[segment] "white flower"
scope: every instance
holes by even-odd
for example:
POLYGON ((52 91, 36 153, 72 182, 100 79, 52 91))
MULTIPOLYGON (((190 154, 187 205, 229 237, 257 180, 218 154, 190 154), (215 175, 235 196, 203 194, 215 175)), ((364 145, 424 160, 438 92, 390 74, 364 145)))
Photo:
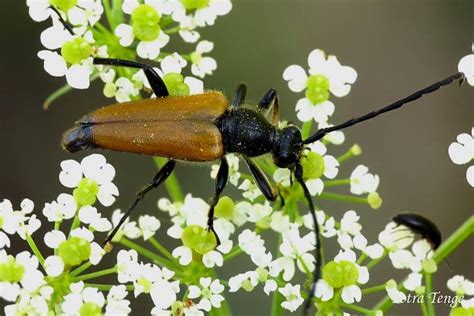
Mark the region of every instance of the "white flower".
POLYGON ((314 296, 320 298, 323 302, 330 300, 334 295, 334 288, 327 283, 324 279, 320 279, 316 284, 314 296))
MULTIPOLYGON (((368 268, 361 266, 356 263, 356 254, 351 250, 340 250, 338 254, 334 259, 335 262, 346 261, 352 262, 356 267, 358 271, 358 277, 357 284, 366 284, 369 279, 369 275, 368 268)), ((353 285, 347 286, 342 289, 341 297, 345 303, 351 304, 355 301, 360 303, 362 293, 360 287, 355 284, 353 285)))
POLYGON ((118 252, 117 257, 117 275, 119 283, 124 283, 131 282, 135 281, 138 275, 139 271, 138 257, 138 253, 133 249, 128 251, 123 249, 118 252))
POLYGON ((406 248, 411 245, 415 237, 412 231, 407 227, 403 225, 399 225, 393 222, 389 222, 386 226, 384 230, 379 234, 379 241, 381 245, 382 245, 390 251, 394 251, 398 249, 406 248))
POLYGON ((116 286, 112 286, 107 296, 106 301, 107 303, 105 311, 106 311, 106 314, 113 315, 127 315, 131 313, 130 302, 129 300, 125 299, 128 294, 125 285, 120 285, 116 286))
MULTIPOLYGON (((127 238, 134 239, 138 238, 143 235, 142 234, 141 229, 137 227, 137 223, 134 221, 130 222, 128 218, 127 218, 120 228, 115 236, 114 235, 113 241, 119 241, 122 237, 124 234, 127 238)), ((117 226, 119 222, 123 215, 123 213, 121 213, 120 209, 118 209, 113 212, 112 217, 112 224, 114 228, 117 226)))
POLYGON ((88 25, 92 26, 97 23, 100 19, 104 11, 104 9, 100 0, 78 0, 77 5, 70 9, 67 13, 69 22, 78 28, 75 28, 75 32, 81 34, 87 30, 88 25))
MULTIPOLYGON (((41 227, 41 221, 36 216, 36 214, 32 214, 34 206, 34 204, 31 200, 27 199, 22 200, 21 205, 21 211, 14 211, 11 202, 6 199, 0 203, 0 217, 3 221, 1 229, 10 235, 17 234, 24 240, 26 239, 26 234, 31 235, 41 227)), ((0 234, 2 245, 9 245, 10 242, 8 237, 4 234, 0 234)))
POLYGON ((87 303, 96 305, 100 308, 104 307, 105 301, 104 294, 96 288, 92 287, 84 287, 84 283, 81 281, 77 283, 72 283, 70 286, 71 293, 65 296, 61 305, 62 311, 67 314, 80 314, 80 312, 82 305, 87 303))
POLYGON ((222 16, 228 14, 232 8, 232 4, 230 0, 210 0, 207 6, 195 10, 193 15, 187 16, 185 14, 186 9, 185 8, 181 1, 177 2, 181 4, 181 8, 174 8, 173 19, 177 21, 181 22, 181 27, 194 29, 194 25, 202 27, 214 24, 217 16, 222 16))
POLYGON ((207 41, 202 41, 197 44, 196 51, 191 54, 192 65, 191 68, 192 73, 197 76, 203 78, 207 75, 211 75, 217 67, 217 63, 212 57, 204 56, 202 54, 211 52, 214 46, 213 42, 207 41))
MULTIPOLYGON (((451 159, 454 163, 459 165, 466 164, 470 162, 474 159, 474 126, 471 130, 471 134, 465 133, 459 134, 457 137, 457 142, 452 142, 448 149, 448 152, 451 159)), ((474 165, 468 168, 466 172, 466 177, 469 184, 474 187, 474 165)))
POLYGON ((60 222, 65 219, 70 219, 74 217, 77 208, 77 204, 73 196, 69 194, 62 193, 58 196, 57 200, 50 203, 45 203, 45 207, 43 209, 43 215, 47 217, 50 222, 60 222))
POLYGON ((199 281, 200 286, 193 285, 189 286, 189 292, 188 297, 192 299, 201 298, 197 306, 200 309, 202 309, 208 312, 210 311, 212 307, 219 308, 221 307, 221 302, 224 301, 224 297, 220 294, 224 291, 224 286, 220 283, 219 279, 213 280, 209 277, 201 277, 199 281))
POLYGON ((29 8, 29 12, 30 16, 34 21, 39 22, 46 20, 52 14, 54 14, 52 10, 50 8, 50 1, 48 0, 27 0, 27 5, 29 8))
POLYGON ((341 97, 347 95, 350 90, 350 84, 354 83, 358 75, 353 68, 341 65, 335 56, 330 55, 327 59, 323 51, 317 49, 312 51, 308 57, 309 72, 310 76, 309 78, 302 66, 292 65, 286 68, 283 74, 283 78, 288 81, 289 89, 295 92, 300 92, 307 88, 310 89, 306 95, 308 97, 298 100, 296 107, 298 119, 304 122, 313 119, 319 123, 327 122, 328 117, 332 115, 334 111, 334 105, 331 101, 327 100, 329 96, 327 91, 322 91, 327 88, 334 96, 341 97), (312 96, 314 81, 317 81, 318 90, 315 90, 317 97, 312 96), (327 83, 323 83, 326 79, 327 83))
MULTIPOLYGON (((334 131, 325 135, 323 138, 323 141, 327 141, 335 145, 339 145, 343 143, 345 139, 345 137, 344 132, 339 130, 340 131, 334 131)), ((324 122, 319 122, 318 125, 318 129, 333 127, 335 125, 324 122)))
MULTIPOLYGON (((231 153, 231 154, 226 155, 226 159, 228 163, 229 167, 229 182, 235 186, 238 186, 238 181, 240 177, 240 172, 238 172, 239 166, 239 159, 237 155, 231 153)), ((216 179, 217 174, 219 169, 219 165, 215 164, 211 166, 211 173, 210 175, 212 179, 216 179)))
POLYGON ((156 232, 160 228, 161 224, 159 220, 156 217, 147 215, 142 215, 144 216, 140 216, 138 221, 141 232, 144 239, 145 240, 146 240, 153 236, 156 232))
POLYGON ((351 174, 350 181, 350 185, 351 183, 350 189, 351 193, 359 195, 366 193, 376 192, 377 188, 379 184, 379 179, 378 175, 375 175, 368 173, 368 168, 363 165, 358 165, 351 174))
POLYGON ((262 193, 256 184, 248 179, 245 179, 238 188, 244 191, 242 194, 243 196, 244 197, 251 201, 255 200, 258 197, 262 195, 262 193))
POLYGON ((74 160, 66 160, 60 163, 62 170, 59 176, 60 181, 65 187, 74 188, 78 186, 83 179, 83 177, 93 181, 99 186, 99 189, 97 195, 98 200, 105 206, 111 206, 115 200, 115 196, 118 196, 118 188, 112 182, 115 176, 115 170, 113 166, 107 163, 105 157, 99 154, 93 154, 83 158, 80 164, 74 160))
POLYGON ((168 43, 170 38, 168 35, 163 32, 160 32, 160 34, 158 38, 152 41, 142 41, 138 44, 137 49, 137 53, 139 57, 146 59, 154 60, 158 57, 161 50, 161 48, 165 47, 168 43))
POLYGON ((458 295, 474 295, 474 282, 470 281, 463 276, 459 275, 455 275, 447 281, 447 285, 450 290, 454 292, 458 295))
POLYGON ((465 56, 459 61, 458 66, 458 71, 463 73, 469 85, 474 86, 474 54, 470 54, 465 56))
POLYGON ((396 282, 392 279, 386 282, 386 290, 388 295, 392 301, 393 303, 397 304, 404 303, 406 300, 406 294, 401 291, 398 290, 398 287, 396 282))
POLYGON ((294 312, 304 301, 304 300, 301 296, 301 294, 300 285, 296 285, 294 286, 289 283, 287 283, 284 288, 279 288, 278 291, 285 297, 285 301, 282 302, 281 305, 284 308, 292 312, 294 312))
POLYGON ((64 270, 65 265, 62 259, 58 256, 53 255, 46 258, 44 264, 46 272, 49 276, 56 277, 60 275, 64 270))
POLYGON ((82 223, 88 224, 95 230, 101 232, 105 232, 111 230, 112 224, 107 218, 103 218, 96 208, 91 206, 82 206, 78 213, 79 217, 82 223))
POLYGON ((419 287, 422 285, 422 274, 415 272, 413 272, 409 274, 407 279, 403 282, 403 285, 407 290, 414 291, 419 287))

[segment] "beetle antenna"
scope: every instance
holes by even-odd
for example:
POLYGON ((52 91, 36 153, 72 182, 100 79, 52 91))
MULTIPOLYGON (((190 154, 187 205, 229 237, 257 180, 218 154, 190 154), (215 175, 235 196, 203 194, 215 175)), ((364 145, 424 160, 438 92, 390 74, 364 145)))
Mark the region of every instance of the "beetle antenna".
POLYGON ((359 123, 370 119, 374 118, 379 115, 399 108, 406 104, 422 97, 423 95, 431 93, 437 90, 443 86, 449 85, 457 80, 464 80, 464 73, 459 72, 446 78, 427 87, 412 94, 389 105, 368 113, 362 116, 355 118, 353 118, 341 124, 326 128, 319 129, 317 132, 307 139, 302 143, 307 144, 312 143, 322 138, 327 134, 334 131, 341 130, 359 123))
POLYGON ((75 35, 73 31, 72 26, 64 20, 60 13, 54 6, 50 5, 50 9, 55 12, 59 20, 66 30, 73 36, 75 35))
POLYGON ((312 300, 315 292, 316 284, 320 278, 321 274, 321 263, 322 257, 321 250, 320 235, 319 226, 314 206, 311 195, 304 181, 303 176, 303 169, 300 163, 297 163, 295 170, 295 179, 299 182, 303 189, 305 197, 307 201, 313 221, 315 236, 315 261, 316 259, 315 269, 313 273, 313 278, 310 290, 308 296, 304 305, 304 309, 303 314, 308 315, 312 300))

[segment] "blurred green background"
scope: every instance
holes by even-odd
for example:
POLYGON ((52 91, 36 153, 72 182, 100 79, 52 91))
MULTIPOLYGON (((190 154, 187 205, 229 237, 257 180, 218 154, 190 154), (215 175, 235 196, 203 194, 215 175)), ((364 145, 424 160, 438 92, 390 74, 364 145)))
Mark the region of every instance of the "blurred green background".
MULTIPOLYGON (((354 67, 359 75, 351 93, 342 99, 333 99, 337 110, 331 121, 336 123, 389 103, 431 83, 456 72, 459 59, 470 52, 473 38, 474 1, 382 1, 236 0, 230 14, 217 20, 216 25, 202 30, 203 38, 215 42, 215 49, 211 54, 218 62, 218 70, 204 82, 208 89, 223 90, 230 98, 238 82, 244 81, 249 85, 248 99, 256 102, 268 88, 275 87, 280 94, 282 117, 295 122, 294 105, 300 96, 290 92, 282 76, 283 70, 290 64, 306 65, 307 54, 316 47, 337 56, 342 64, 354 67)), ((363 156, 346 163, 340 170, 341 176, 348 176, 357 164, 362 163, 381 177, 379 191, 385 202, 377 212, 365 206, 337 203, 320 203, 328 213, 340 218, 345 210, 357 209, 370 243, 375 241, 378 234, 393 215, 405 211, 419 212, 436 222, 446 237, 473 213, 474 195, 465 178, 466 166, 453 165, 447 153, 448 146, 461 132, 469 132, 474 122, 473 100, 474 90, 466 85, 459 87, 454 85, 422 99, 402 110, 347 130, 345 145, 334 148, 333 153, 342 153, 353 143, 361 144, 363 156)), ((60 192, 67 192, 58 181, 60 160, 73 158, 79 160, 87 153, 72 155, 60 149, 61 134, 83 114, 111 101, 102 96, 100 83, 96 81, 88 91, 74 91, 59 100, 46 113, 42 108, 42 102, 51 92, 64 83, 64 79, 53 78, 46 74, 36 52, 42 48, 38 36, 50 23, 37 24, 29 18, 25 1, 2 1, 0 69, 2 75, 0 117, 0 199, 9 198, 17 207, 24 196, 36 202, 36 211, 40 213, 45 202, 53 201, 60 192)), ((156 171, 151 158, 139 155, 103 152, 117 170, 116 182, 121 194, 114 206, 123 209, 133 200, 136 189, 150 180, 156 171)), ((186 191, 208 200, 214 185, 209 178, 210 168, 184 165, 176 169, 186 191)), ((236 315, 268 315, 271 301, 257 290, 251 294, 226 295, 236 315)), ((455 272, 473 279, 472 238, 450 257, 449 262, 455 272)), ((156 200, 166 195, 164 188, 150 194, 138 211, 165 216, 157 211, 156 200)), ((370 284, 377 285, 388 274, 401 277, 406 273, 393 272, 387 261, 372 271, 370 284)), ((434 280, 434 290, 447 294, 446 281, 453 273, 442 263, 434 280)), ((248 270, 248 260, 231 261, 221 274, 229 276, 248 270)), ((390 310, 393 315, 419 315, 418 305, 404 304, 390 310)), ((328 243, 326 251, 330 257, 337 250, 328 243)), ((159 236, 166 245, 169 241, 162 229, 159 236)), ((437 305, 442 314, 447 314, 447 306, 437 305)), ((227 194, 237 197, 240 193, 228 189, 227 194)), ((173 46, 181 49, 183 44, 178 40, 173 46)), ((135 315, 149 312, 136 308, 135 315)), ((165 220, 161 222, 165 227, 170 224, 165 220)), ((20 249, 23 245, 13 244, 20 249)))

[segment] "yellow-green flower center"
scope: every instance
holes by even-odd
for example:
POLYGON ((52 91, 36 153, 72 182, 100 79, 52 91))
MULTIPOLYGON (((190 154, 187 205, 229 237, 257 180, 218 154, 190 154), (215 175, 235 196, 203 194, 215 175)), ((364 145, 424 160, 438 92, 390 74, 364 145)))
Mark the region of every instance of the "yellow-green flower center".
POLYGON ((217 242, 216 237, 213 232, 206 229, 198 225, 190 225, 184 229, 181 237, 183 244, 193 250, 197 253, 203 255, 212 250, 217 246, 217 242))
POLYGON ((61 54, 67 63, 72 64, 77 64, 81 62, 85 59, 91 56, 93 51, 92 47, 87 41, 79 37, 65 43, 64 43, 61 49, 61 54))
POLYGON ((210 0, 181 0, 181 1, 183 5, 187 10, 200 9, 208 6, 210 0))
POLYGON ((317 179, 321 177, 324 173, 325 169, 325 163, 323 157, 319 154, 315 152, 309 152, 302 160, 302 165, 304 170, 304 174, 307 179, 317 179))
POLYGON ((132 15, 132 27, 134 35, 140 40, 145 41, 152 41, 158 38, 160 31, 160 27, 159 23, 160 19, 160 14, 156 11, 154 7, 146 4, 142 4, 133 10, 132 15))
POLYGON ((228 196, 224 196, 219 199, 218 203, 215 208, 215 216, 218 218, 232 219, 234 213, 235 205, 232 199, 228 196))
POLYGON ((12 256, 9 256, 6 262, 0 263, 0 282, 10 282, 12 283, 19 282, 23 277, 25 269, 22 265, 18 264, 12 256))
POLYGON ((62 242, 59 246, 58 250, 58 254, 67 265, 72 266, 76 266, 80 264, 84 261, 88 260, 91 252, 90 242, 82 238, 76 237, 72 237, 67 240, 62 242))
POLYGON ((95 204, 96 200, 96 196, 99 191, 99 186, 96 181, 88 178, 83 178, 80 182, 77 188, 73 190, 73 195, 77 203, 82 206, 95 204))
POLYGON ((304 95, 315 105, 327 101, 329 98, 329 80, 325 76, 321 75, 311 75, 307 80, 307 89, 304 95))
POLYGON ((189 87, 185 82, 184 84, 184 79, 182 75, 178 73, 169 73, 165 75, 164 74, 163 80, 168 90, 170 95, 177 96, 181 96, 188 95, 190 90, 189 91, 189 87))
POLYGON ((56 8, 57 8, 65 12, 69 11, 72 8, 77 4, 77 0, 49 0, 50 4, 56 8))

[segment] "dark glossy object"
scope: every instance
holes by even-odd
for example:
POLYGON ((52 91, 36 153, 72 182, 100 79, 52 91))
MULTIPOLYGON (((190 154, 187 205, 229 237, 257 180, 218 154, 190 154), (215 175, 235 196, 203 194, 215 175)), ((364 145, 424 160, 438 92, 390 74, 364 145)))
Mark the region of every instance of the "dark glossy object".
POLYGON ((440 245, 442 241, 442 236, 440 231, 438 227, 430 220, 420 215, 412 213, 403 213, 399 214, 392 218, 393 221, 399 225, 403 225, 407 227, 412 231, 417 234, 419 234, 422 238, 427 240, 432 246, 435 251, 440 245))

